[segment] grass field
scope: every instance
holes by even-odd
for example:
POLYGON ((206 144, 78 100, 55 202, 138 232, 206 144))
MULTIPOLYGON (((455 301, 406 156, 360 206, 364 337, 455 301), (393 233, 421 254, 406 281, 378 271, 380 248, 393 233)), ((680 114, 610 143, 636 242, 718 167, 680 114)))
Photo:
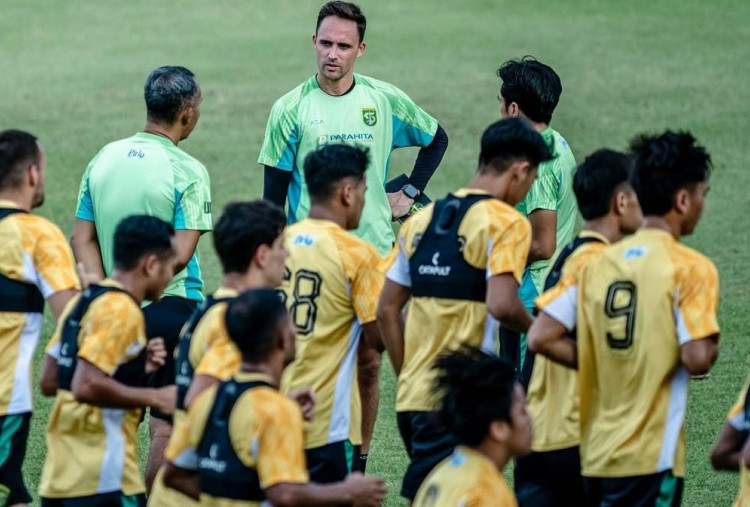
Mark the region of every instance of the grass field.
MULTIPOLYGON (((687 423, 688 450, 685 506, 729 506, 736 492, 737 477, 712 471, 707 456, 724 417, 747 373, 750 286, 748 221, 750 177, 747 168, 750 98, 747 91, 750 3, 745 0, 709 2, 695 0, 571 1, 566 2, 475 0, 456 2, 369 0, 362 3, 369 20, 366 51, 356 70, 397 84, 440 121, 450 136, 450 148, 428 191, 435 196, 465 183, 475 166, 480 132, 498 116, 496 68, 506 59, 532 53, 560 73, 565 91, 552 125, 566 136, 579 160, 598 147, 624 148, 628 139, 638 132, 689 128, 713 154, 716 170, 703 223, 687 242, 714 258, 722 279, 720 320, 723 330, 721 357, 710 379, 692 384, 687 423)), ((227 202, 260 196, 263 171, 255 164, 272 101, 316 71, 310 41, 319 2, 238 0, 101 1, 3 0, 0 9, 0 128, 25 128, 39 136, 49 155, 46 205, 39 211, 70 233, 79 180, 90 158, 107 142, 131 135, 144 126, 142 86, 148 71, 162 64, 184 64, 198 75, 204 94, 202 122, 183 148, 204 162, 212 177, 214 209, 220 211, 227 202)), ((394 377, 388 364, 383 372, 381 409, 368 470, 388 478, 390 493, 387 505, 400 505, 397 494, 406 459, 394 422, 394 377)), ((30 489, 35 493, 44 457, 44 431, 49 404, 39 396, 25 468, 30 489)), ((208 289, 215 288, 220 270, 207 236, 199 245, 208 289)), ((392 174, 410 170, 415 152, 406 149, 392 159, 392 174)), ((43 341, 47 341, 53 326, 48 318, 43 341)))

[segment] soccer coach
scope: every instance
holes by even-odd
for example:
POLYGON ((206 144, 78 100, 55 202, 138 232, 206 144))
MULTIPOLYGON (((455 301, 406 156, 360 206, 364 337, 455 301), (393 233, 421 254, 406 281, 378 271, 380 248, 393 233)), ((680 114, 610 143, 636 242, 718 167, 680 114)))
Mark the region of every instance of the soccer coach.
POLYGON ((414 201, 424 190, 430 178, 438 166, 448 145, 448 138, 442 127, 403 92, 391 84, 353 73, 355 62, 365 51, 366 18, 356 4, 333 0, 319 10, 315 34, 312 38, 318 69, 316 74, 276 101, 269 116, 265 137, 258 162, 264 166, 264 198, 283 206, 289 198, 288 221, 293 223, 306 217, 311 205, 302 168, 306 155, 328 143, 352 143, 369 148, 370 162, 367 172, 367 193, 360 227, 353 232, 376 247, 381 256, 387 254, 395 243, 390 220, 407 215, 414 201), (397 192, 386 194, 384 186, 388 173, 388 163, 393 149, 410 146, 421 147, 408 183, 397 192))
MULTIPOLYGON (((192 133, 200 117, 201 91, 192 71, 180 66, 164 66, 156 69, 147 77, 144 90, 147 113, 146 128, 131 137, 108 144, 91 161, 82 178, 71 243, 76 259, 84 265, 85 272, 104 277, 114 270, 113 245, 115 228, 126 217, 137 214, 156 216, 174 226, 177 252, 175 275, 160 300, 143 308, 147 338, 162 337, 168 348, 168 363, 151 378, 154 388, 175 383, 173 353, 181 328, 202 300, 203 283, 196 248, 201 234, 212 229, 211 202, 209 176, 203 164, 179 148, 178 144, 192 133)), ((152 409, 150 422, 151 448, 146 474, 146 483, 149 490, 163 458, 163 453, 171 432, 171 418, 152 409)))

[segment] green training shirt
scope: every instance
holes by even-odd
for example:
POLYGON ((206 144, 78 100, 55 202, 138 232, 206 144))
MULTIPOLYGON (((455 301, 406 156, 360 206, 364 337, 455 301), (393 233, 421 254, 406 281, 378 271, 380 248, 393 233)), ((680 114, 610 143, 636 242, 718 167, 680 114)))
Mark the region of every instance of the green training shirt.
POLYGON ((304 177, 303 165, 306 155, 328 143, 350 143, 369 148, 370 163, 368 167, 366 200, 359 228, 353 232, 376 247, 382 256, 392 249, 394 238, 391 226, 391 211, 384 188, 388 175, 388 165, 393 149, 410 146, 425 147, 432 142, 438 126, 437 121, 417 105, 403 92, 393 85, 355 73, 353 89, 341 96, 330 96, 319 87, 315 75, 276 101, 271 110, 258 163, 292 172, 288 193, 288 220, 290 224, 306 218, 311 204, 304 177))
MULTIPOLYGON (((139 213, 154 216, 172 224, 176 230, 195 230, 203 232, 212 230, 212 216, 209 175, 203 164, 173 144, 171 140, 141 131, 132 137, 107 144, 90 162, 83 176, 80 186, 76 218, 95 222, 105 272, 108 277, 114 269, 113 253, 115 228, 125 218, 139 213)), ((203 285, 197 249, 185 269, 176 274, 163 294, 201 301, 203 285)))
POLYGON ((548 127, 541 134, 545 141, 552 149, 554 158, 539 165, 537 177, 524 199, 517 205, 517 209, 526 216, 539 209, 555 211, 557 215, 556 243, 557 251, 551 259, 541 260, 531 263, 527 271, 532 280, 538 294, 541 294, 548 268, 558 252, 573 239, 577 222, 578 210, 577 202, 572 187, 572 180, 577 166, 572 152, 566 140, 554 129, 548 127))

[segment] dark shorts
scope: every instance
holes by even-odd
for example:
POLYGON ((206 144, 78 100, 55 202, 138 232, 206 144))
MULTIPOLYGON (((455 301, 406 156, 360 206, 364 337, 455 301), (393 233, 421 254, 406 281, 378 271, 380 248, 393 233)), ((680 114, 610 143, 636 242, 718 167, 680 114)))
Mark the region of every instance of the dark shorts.
POLYGON ((597 478, 585 477, 586 505, 590 507, 606 506, 611 507, 677 507, 681 505, 684 483, 683 479, 674 476, 671 470, 662 473, 639 476, 616 478, 597 478))
MULTIPOLYGON (((174 351, 179 339, 180 331, 198 305, 197 301, 171 296, 167 296, 143 308, 145 320, 147 339, 159 337, 164 339, 167 352, 167 357, 165 365, 150 376, 149 381, 149 387, 161 387, 175 384, 175 372, 174 351)), ((152 409, 150 416, 171 422, 172 417, 152 409)))
POLYGON ((429 412, 397 412, 397 421, 400 433, 410 459, 402 484, 401 495, 408 500, 413 501, 421 484, 436 465, 446 458, 451 455, 456 445, 454 438, 433 419, 433 414, 429 412))
POLYGON ((578 446, 554 451, 532 453, 516 460, 514 475, 514 484, 517 500, 521 507, 531 506, 548 507, 577 507, 584 504, 584 490, 583 479, 580 473, 580 458, 578 446))
POLYGON ((30 503, 32 499, 25 485, 22 473, 22 467, 25 455, 30 423, 31 413, 0 416, 0 505, 12 505, 18 503, 30 503))
POLYGON ((122 494, 122 492, 118 492, 105 493, 82 497, 64 498, 41 498, 41 507, 146 507, 146 498, 145 494, 132 495, 128 496, 122 494))
POLYGON ((333 443, 323 446, 311 449, 305 451, 307 464, 311 482, 319 483, 323 484, 328 483, 340 482, 354 470, 353 466, 358 461, 360 452, 360 446, 352 444, 349 440, 333 443))

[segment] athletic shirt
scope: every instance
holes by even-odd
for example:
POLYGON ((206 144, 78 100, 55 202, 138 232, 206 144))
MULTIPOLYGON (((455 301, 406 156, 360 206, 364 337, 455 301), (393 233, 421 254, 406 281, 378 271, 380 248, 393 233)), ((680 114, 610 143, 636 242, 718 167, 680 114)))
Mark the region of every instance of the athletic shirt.
POLYGON ((352 233, 375 246, 381 256, 392 249, 394 238, 391 226, 391 209, 383 186, 389 178, 389 163, 392 150, 403 147, 425 147, 431 143, 437 130, 438 123, 398 88, 388 83, 354 73, 354 87, 342 96, 329 96, 319 86, 315 75, 276 101, 271 110, 258 163, 291 172, 291 181, 288 188, 289 220, 290 225, 308 216, 310 201, 304 176, 303 163, 308 154, 329 143, 346 143, 368 148, 369 152, 369 164, 366 172, 367 189, 360 227, 352 233))
POLYGON ((579 283, 577 328, 580 396, 582 475, 592 477, 621 477, 652 474, 672 469, 676 477, 683 477, 685 448, 684 423, 689 375, 680 362, 680 349, 685 343, 719 334, 717 312, 719 288, 717 271, 710 259, 678 242, 665 230, 646 228, 604 250, 586 269, 579 283))
MULTIPOLYGON (((532 361, 532 372, 527 393, 527 409, 534 423, 532 450, 536 452, 543 452, 564 449, 579 445, 580 441, 579 387, 577 371, 556 363, 537 353, 533 356, 527 355, 527 362, 532 361)), ((577 308, 577 294, 579 281, 585 268, 590 262, 598 257, 608 244, 606 238, 590 231, 584 231, 569 247, 575 247, 564 262, 557 282, 536 299, 537 308, 562 324, 574 337, 577 308)), ((555 266, 564 259, 558 257, 555 266)), ((556 272, 550 272, 550 278, 556 272)), ((524 370, 529 366, 525 362, 524 370)))
POLYGON ((458 446, 452 455, 437 465, 424 481, 414 500, 413 507, 517 507, 517 501, 512 491, 506 484, 502 474, 490 460, 476 450, 463 446, 458 446))
POLYGON ((32 359, 42 332, 44 300, 59 292, 72 289, 80 289, 72 253, 67 241, 58 227, 44 218, 23 211, 13 202, 0 199, 0 416, 32 412, 33 407, 32 394, 32 359))
POLYGON ((316 397, 315 418, 310 422, 305 422, 305 448, 310 449, 348 439, 355 444, 361 444, 361 406, 357 377, 357 353, 362 333, 362 325, 375 322, 378 299, 385 279, 379 268, 380 259, 374 247, 329 220, 308 219, 286 228, 285 241, 290 254, 286 262, 286 274, 283 286, 285 299, 297 331, 295 360, 285 369, 282 381, 282 391, 308 387, 314 390, 316 397))
POLYGON ((446 221, 432 222, 437 203, 431 203, 404 223, 399 234, 398 251, 387 275, 388 280, 411 289, 412 296, 406 321, 403 365, 398 380, 397 411, 432 411, 437 401, 434 390, 435 373, 432 369, 435 359, 444 352, 470 345, 494 353, 499 322, 488 313, 486 303, 486 280, 496 275, 510 274, 520 283, 531 241, 531 230, 528 221, 509 205, 476 189, 460 189, 440 202, 446 221), (422 241, 432 227, 444 228, 445 223, 450 230, 440 234, 435 230, 437 241, 422 241))
POLYGON ((188 411, 188 415, 175 430, 175 438, 171 439, 165 454, 166 459, 178 467, 200 472, 202 486, 200 505, 228 507, 260 507, 265 497, 264 490, 276 484, 285 483, 305 483, 309 481, 302 441, 302 416, 298 405, 271 386, 272 380, 264 375, 240 372, 232 379, 210 388, 196 398, 188 411))
POLYGON ((47 348, 47 354, 58 361, 59 374, 58 389, 54 405, 50 414, 46 437, 47 453, 40 482, 39 495, 48 498, 72 498, 119 491, 126 495, 145 493, 137 456, 137 432, 143 409, 104 408, 76 401, 69 387, 78 359, 84 359, 105 373, 124 383, 136 385, 141 381, 145 363, 134 361, 144 351, 146 343, 144 319, 140 307, 117 281, 105 280, 98 286, 91 286, 69 303, 47 348), (78 315, 78 305, 85 296, 88 307, 82 316, 78 315), (92 291, 100 292, 101 288, 114 289, 101 293, 88 304, 92 291), (77 354, 74 350, 76 337, 67 335, 69 327, 77 332, 77 354), (140 363, 141 371, 134 367, 140 363))
MULTIPOLYGON (((748 396, 748 388, 750 385, 750 377, 745 383, 734 404, 727 415, 726 419, 727 423, 744 436, 747 443, 747 436, 750 435, 750 396, 748 396)), ((739 490, 734 506, 737 507, 746 507, 750 506, 750 473, 741 456, 740 459, 739 490)))
MULTIPOLYGON (((203 164, 173 144, 171 140, 154 134, 140 132, 131 137, 108 144, 91 160, 81 180, 76 218, 95 223, 105 272, 109 277, 114 269, 114 235, 116 228, 124 218, 137 214, 144 214, 157 217, 173 225, 176 230, 194 230, 203 232, 212 230, 212 212, 209 176, 203 164)), ((199 301, 203 299, 202 292, 203 286, 197 248, 185 268, 176 274, 164 292, 163 296, 175 296, 199 301)))

